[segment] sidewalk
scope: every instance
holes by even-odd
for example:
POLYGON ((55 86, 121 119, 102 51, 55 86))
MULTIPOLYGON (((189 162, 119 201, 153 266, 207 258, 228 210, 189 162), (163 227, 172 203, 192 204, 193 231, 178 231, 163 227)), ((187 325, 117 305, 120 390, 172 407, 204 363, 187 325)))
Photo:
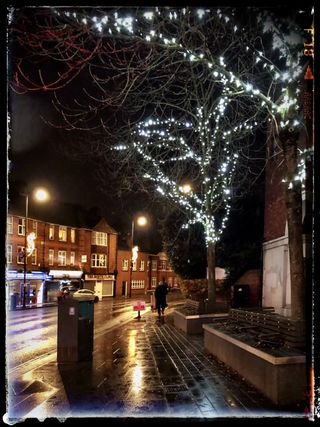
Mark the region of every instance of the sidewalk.
POLYGON ((38 388, 37 396, 32 395, 32 390, 21 392, 21 403, 18 394, 14 412, 15 417, 44 419, 50 417, 62 419, 71 417, 120 418, 128 417, 155 418, 189 418, 193 420, 207 420, 219 417, 227 418, 234 417, 258 418, 263 417, 280 417, 303 418, 303 408, 278 409, 239 376, 220 362, 204 352, 202 336, 188 336, 173 327, 172 316, 175 303, 171 302, 164 318, 159 321, 156 313, 149 311, 143 313, 140 320, 134 318, 127 323, 106 333, 95 334, 93 358, 92 362, 80 362, 72 364, 59 364, 51 361, 32 371, 32 377, 38 388), (38 392, 42 383, 42 393, 38 392))

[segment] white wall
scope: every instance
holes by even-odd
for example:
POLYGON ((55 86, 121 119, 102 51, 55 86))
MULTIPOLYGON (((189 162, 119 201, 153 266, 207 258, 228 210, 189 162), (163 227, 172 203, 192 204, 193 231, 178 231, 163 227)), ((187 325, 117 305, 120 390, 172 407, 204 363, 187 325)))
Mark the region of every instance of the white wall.
POLYGON ((289 265, 288 238, 286 236, 267 242, 263 244, 263 286, 262 305, 265 307, 274 307, 276 312, 283 315, 290 316, 291 306, 290 272, 289 265))

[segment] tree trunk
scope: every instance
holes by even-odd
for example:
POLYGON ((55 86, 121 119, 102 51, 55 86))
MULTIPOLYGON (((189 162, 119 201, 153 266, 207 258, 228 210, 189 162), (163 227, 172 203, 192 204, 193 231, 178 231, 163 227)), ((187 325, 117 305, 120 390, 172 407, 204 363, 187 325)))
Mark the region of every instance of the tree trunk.
POLYGON ((294 179, 297 172, 297 142, 287 137, 283 144, 287 173, 287 178, 289 183, 286 189, 286 204, 288 228, 288 238, 290 262, 291 296, 291 317, 297 319, 305 320, 305 280, 304 273, 303 250, 302 225, 302 205, 301 182, 294 179))
POLYGON ((213 242, 209 242, 208 245, 207 250, 207 254, 208 276, 208 300, 207 311, 209 312, 213 312, 215 311, 216 301, 216 293, 215 270, 215 243, 213 242))

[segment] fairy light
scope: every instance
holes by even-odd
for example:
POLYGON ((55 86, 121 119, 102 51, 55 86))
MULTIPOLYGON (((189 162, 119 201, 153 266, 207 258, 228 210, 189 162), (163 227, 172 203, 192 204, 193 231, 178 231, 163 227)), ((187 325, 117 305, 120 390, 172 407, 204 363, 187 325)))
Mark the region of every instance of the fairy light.
MULTIPOLYGON (((220 125, 225 127, 222 121, 230 102, 227 97, 222 96, 209 121, 205 122, 202 117, 203 113, 201 109, 197 112, 197 119, 194 123, 186 121, 177 123, 171 119, 166 121, 149 120, 140 124, 134 134, 138 141, 134 144, 119 144, 113 148, 119 152, 133 148, 143 158, 145 162, 150 163, 153 173, 145 174, 146 178, 163 185, 156 187, 158 192, 171 198, 181 204, 190 212, 191 220, 201 222, 205 229, 207 241, 218 239, 221 231, 225 226, 230 210, 228 203, 230 196, 231 179, 238 157, 237 153, 222 162, 216 177, 209 177, 206 172, 212 160, 212 154, 215 148, 224 141, 222 152, 226 155, 230 154, 228 148, 229 142, 233 137, 251 132, 257 123, 244 123, 221 132, 220 125), (161 169, 161 165, 186 160, 195 162, 200 169, 203 179, 202 183, 207 190, 206 196, 211 198, 222 197, 225 212, 220 229, 215 222, 215 218, 206 216, 203 211, 203 202, 195 192, 186 195, 179 190, 179 183, 170 180, 161 169), (178 137, 172 133, 174 127, 170 125, 179 126, 196 134, 206 155, 201 156, 189 147, 184 138, 178 137), (159 150, 171 150, 171 154, 163 158, 153 159, 151 155, 151 148, 159 150), (151 138, 157 140, 152 143, 151 138)), ((231 31, 239 31, 237 27, 229 16, 225 15, 221 10, 183 8, 179 10, 156 8, 142 11, 142 16, 145 20, 141 28, 138 14, 135 20, 132 16, 121 16, 121 11, 109 16, 105 15, 99 23, 96 15, 92 19, 92 29, 102 37, 136 37, 142 39, 147 43, 156 43, 166 48, 171 48, 177 46, 177 51, 187 60, 204 64, 209 69, 210 77, 223 88, 224 93, 242 93, 250 101, 259 101, 261 108, 273 114, 280 114, 279 124, 282 129, 299 126, 299 122, 296 117, 288 119, 289 110, 298 112, 297 99, 286 95, 278 102, 274 102, 269 94, 272 90, 265 94, 251 81, 243 81, 240 76, 229 70, 224 57, 209 60, 205 52, 194 52, 179 43, 179 39, 176 34, 166 34, 165 25, 161 26, 161 33, 151 27, 156 16, 157 21, 163 17, 172 21, 181 18, 187 14, 195 14, 202 24, 204 19, 211 18, 213 14, 230 26, 231 31), (103 30, 108 24, 108 32, 103 30)), ((247 46, 248 55, 255 55, 253 59, 257 65, 270 73, 274 80, 271 84, 278 85, 283 84, 301 76, 302 68, 298 66, 298 62, 288 70, 282 72, 264 58, 263 53, 247 46)), ((87 19, 83 17, 82 22, 87 26, 87 19)))

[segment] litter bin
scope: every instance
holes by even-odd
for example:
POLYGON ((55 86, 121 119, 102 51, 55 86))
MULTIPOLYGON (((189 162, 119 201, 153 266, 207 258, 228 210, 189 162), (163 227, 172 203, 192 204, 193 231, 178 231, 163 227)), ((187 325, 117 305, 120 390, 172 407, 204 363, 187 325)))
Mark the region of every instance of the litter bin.
POLYGON ((73 362, 92 359, 93 345, 94 311, 94 305, 93 301, 80 301, 70 298, 62 299, 58 302, 58 316, 57 339, 57 359, 58 363, 73 362))
POLYGON ((15 309, 16 311, 17 301, 17 296, 14 294, 10 296, 10 310, 14 311, 15 309))

